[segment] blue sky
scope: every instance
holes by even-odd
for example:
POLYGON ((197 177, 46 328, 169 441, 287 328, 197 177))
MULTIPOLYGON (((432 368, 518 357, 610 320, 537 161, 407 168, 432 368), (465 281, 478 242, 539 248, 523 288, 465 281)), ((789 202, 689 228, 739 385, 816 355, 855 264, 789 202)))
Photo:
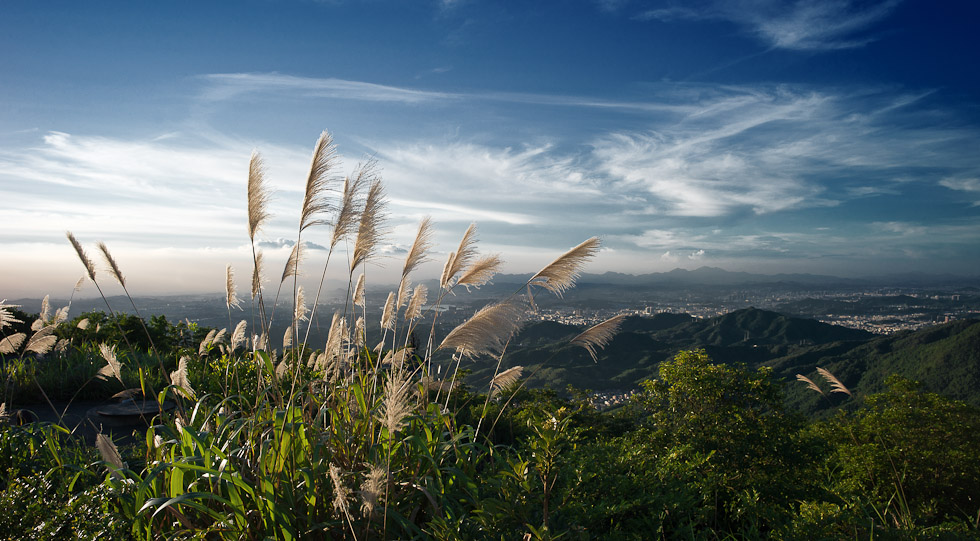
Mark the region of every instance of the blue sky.
MULTIPOLYGON (((244 193, 251 150, 262 153, 275 194, 273 220, 262 234, 270 270, 282 264, 292 243, 309 154, 321 129, 333 133, 347 173, 363 159, 378 159, 390 197, 390 231, 382 257, 370 271, 379 283, 398 270, 419 219, 430 214, 438 226, 434 261, 418 278, 433 276, 470 221, 478 222, 481 250, 501 253, 510 272, 530 272, 589 236, 600 235, 605 249, 587 270, 641 273, 707 265, 758 272, 810 272, 848 276, 900 272, 977 273, 980 257, 980 44, 974 26, 980 11, 977 2, 869 1, 778 2, 767 0, 648 2, 626 0, 545 2, 256 0, 236 2, 4 2, 0 14, 0 297, 68 293, 83 271, 63 233, 70 229, 87 246, 106 241, 137 294, 221 291, 226 263, 249 276, 244 193)), ((314 243, 327 241, 328 227, 303 237, 314 243)), ((308 276, 323 263, 313 251, 308 276)))

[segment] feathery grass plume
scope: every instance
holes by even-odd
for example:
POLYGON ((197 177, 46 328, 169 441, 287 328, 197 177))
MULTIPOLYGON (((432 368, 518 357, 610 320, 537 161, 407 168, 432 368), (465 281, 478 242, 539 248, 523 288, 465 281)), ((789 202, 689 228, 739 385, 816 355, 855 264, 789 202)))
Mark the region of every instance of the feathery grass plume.
POLYGON ((303 203, 301 211, 299 233, 312 226, 328 224, 326 220, 316 218, 320 215, 331 210, 328 195, 330 185, 335 179, 329 175, 336 161, 336 149, 328 132, 323 130, 315 145, 309 173, 307 179, 303 203))
POLYGON ((81 330, 86 330, 89 326, 91 321, 87 318, 83 318, 83 319, 79 321, 76 325, 77 328, 81 330))
POLYGON ((85 253, 81 245, 71 232, 67 230, 66 236, 76 251, 79 258, 83 264, 87 272, 88 277, 94 282, 95 280, 95 266, 85 253))
POLYGON ((55 325, 58 325, 68 320, 68 316, 69 308, 70 307, 66 306, 56 310, 52 323, 55 325))
POLYGON ((587 350, 594 362, 597 362, 597 351, 606 346, 616 334, 620 326, 626 317, 626 314, 620 314, 593 326, 576 336, 570 342, 570 344, 580 346, 587 350))
POLYGON ((528 281, 528 285, 535 285, 540 286, 560 296, 566 290, 573 287, 578 276, 580 267, 598 252, 600 245, 599 237, 592 237, 570 250, 542 269, 528 281))
POLYGON ((211 329, 206 336, 202 341, 199 346, 199 355, 203 356, 206 352, 212 345, 214 341, 217 332, 215 329, 211 329))
POLYGON ((848 396, 852 396, 851 391, 831 373, 828 370, 818 367, 817 372, 832 386, 831 392, 835 392, 847 394, 848 396))
POLYGON ((57 337, 53 333, 56 327, 53 325, 48 325, 39 330, 32 335, 25 346, 25 351, 30 351, 42 355, 48 353, 57 341, 57 337))
POLYGON ((363 210, 361 213, 357 231, 357 236, 351 258, 350 268, 351 272, 368 259, 374 255, 382 237, 382 227, 386 217, 385 210, 386 205, 384 188, 380 178, 375 178, 370 185, 363 210))
POLYGON ((212 343, 217 344, 222 343, 227 335, 227 328, 222 328, 216 333, 213 339, 212 343))
POLYGON ((395 307, 396 297, 394 292, 389 292, 388 296, 383 309, 381 320, 382 329, 392 330, 394 328, 395 318, 395 307))
POLYGON ((261 290, 262 276, 262 271, 264 259, 264 255, 262 251, 258 251, 255 257, 252 276, 251 293, 251 298, 254 300, 259 294, 261 290))
POLYGON ((385 387, 385 392, 379 419, 388 432, 389 438, 393 438, 395 433, 405 426, 405 419, 411 412, 411 407, 409 403, 411 388, 407 379, 399 369, 388 378, 385 387))
POLYGON ((405 360, 409 358, 414 353, 414 349, 410 347, 404 347, 397 350, 389 350, 382 362, 382 364, 387 364, 392 367, 399 370, 403 367, 405 360))
POLYGON ((499 255, 492 254, 478 258, 460 277, 457 282, 457 285, 463 285, 468 291, 470 287, 478 288, 490 281, 498 271, 503 262, 499 255))
POLYGON ((427 288, 422 284, 418 284, 415 288, 412 296, 406 308, 404 315, 405 320, 413 320, 422 316, 422 308, 427 301, 427 288))
POLYGON ((110 347, 107 343, 100 343, 99 348, 100 354, 107 363, 107 365, 98 371, 98 375, 107 378, 114 377, 124 384, 121 372, 121 364, 117 358, 115 345, 110 347))
POLYGON ((298 271, 303 250, 302 243, 295 243, 288 258, 281 278, 281 282, 285 282, 287 278, 294 276, 298 276, 298 271))
POLYGON ((826 396, 824 392, 819 386, 815 384, 812 380, 801 374, 796 374, 796 379, 801 382, 806 383, 807 387, 815 391, 824 396, 826 396))
POLYGON ((409 296, 412 290, 411 282, 407 276, 403 276, 400 281, 396 300, 395 309, 398 310, 408 302, 409 296))
POLYGON ((19 308, 19 305, 6 304, 6 298, 2 301, 0 301, 0 329, 10 326, 17 323, 23 323, 23 321, 18 319, 13 316, 9 309, 14 308, 19 308))
POLYGON ((70 344, 70 339, 62 338, 57 341, 54 348, 58 353, 64 353, 67 349, 70 344))
POLYGON ((42 301, 38 319, 32 321, 31 330, 36 332, 45 326, 49 324, 50 315, 50 306, 49 295, 46 295, 42 301))
POLYGON ((370 463, 368 471, 363 480, 359 493, 361 497, 361 512, 364 517, 369 519, 373 514, 378 502, 378 498, 384 494, 385 483, 387 476, 387 469, 370 463))
POLYGON ((440 344, 438 349, 450 348, 472 358, 484 354, 501 350, 506 342, 519 326, 522 310, 516 301, 509 300, 499 303, 486 306, 477 312, 469 319, 452 330, 440 344))
MULTIPOLYGON (((96 446, 104 461, 110 464, 116 469, 122 469, 124 465, 119 452, 117 448, 110 438, 100 432, 97 434, 96 441, 96 446)), ((119 473, 114 473, 115 478, 119 473)))
POLYGON ((96 245, 102 253, 110 269, 111 274, 124 289, 126 287, 125 278, 121 272, 116 262, 109 251, 108 248, 104 242, 100 242, 96 245))
POLYGON ((431 238, 433 234, 432 227, 432 221, 430 217, 426 216, 420 222, 416 236, 406 258, 402 273, 403 280, 407 276, 426 260, 428 250, 431 246, 431 238))
POLYGON ((453 285, 452 281, 454 277, 468 267, 470 262, 476 253, 475 249, 476 239, 476 224, 472 222, 464 233, 457 250, 451 253, 444 267, 442 275, 440 279, 440 285, 443 289, 447 289, 453 285))
POLYGON ((231 346, 233 350, 235 350, 246 343, 247 339, 246 331, 247 323, 245 320, 241 320, 237 325, 234 330, 231 337, 231 346))
POLYGON ((317 369, 326 369, 325 363, 337 358, 340 356, 344 337, 346 333, 346 328, 345 320, 339 312, 334 312, 324 350, 324 357, 323 364, 318 363, 317 369))
POLYGON ((365 307, 365 303, 364 280, 365 276, 364 273, 361 273, 358 278, 354 289, 353 302, 355 306, 365 307))
POLYGON ((76 292, 80 291, 84 283, 86 276, 84 275, 77 280, 75 285, 73 289, 73 293, 76 292))
POLYGON ((48 325, 51 315, 50 295, 46 295, 42 301, 41 307, 39 315, 39 319, 44 325, 48 325))
POLYGON ((253 348, 256 350, 260 350, 265 351, 268 347, 269 340, 269 336, 267 332, 263 332, 257 335, 253 335, 253 348))
POLYGON ((15 333, 0 340, 0 354, 11 354, 18 350, 26 338, 26 333, 15 333))
POLYGON ((342 479, 342 472, 340 468, 331 463, 329 466, 329 472, 334 488, 334 495, 333 506, 335 510, 347 516, 349 513, 348 500, 351 494, 351 492, 342 479))
POLYGON ((241 302, 237 295, 234 279, 234 272, 231 264, 226 264, 226 305, 229 311, 232 308, 240 308, 241 302))
POLYGON ((265 182, 265 169, 263 161, 258 152, 253 151, 250 158, 247 190, 248 200, 248 231, 250 240, 254 241, 255 236, 270 216, 267 207, 271 200, 271 193, 265 182))
POLYGON ((9 416, 7 409, 6 403, 4 403, 6 402, 0 403, 0 423, 1 423, 6 421, 8 416, 9 416))
POLYGON ((358 199, 364 185, 374 174, 374 161, 358 166, 352 176, 345 178, 341 200, 341 204, 338 210, 331 239, 331 248, 335 247, 342 239, 352 234, 358 223, 358 199))
POLYGON ((287 327, 284 333, 282 341, 282 346, 284 350, 292 346, 293 340, 292 326, 287 327))
POLYGON ((365 328, 365 322, 364 318, 359 316, 355 321, 354 332, 354 336, 353 338, 356 344, 360 345, 365 343, 366 339, 365 328))
POLYGON ((182 356, 179 361, 177 370, 170 374, 171 384, 184 390, 191 398, 196 397, 196 394, 189 381, 188 376, 188 359, 186 356, 182 356))
POLYGON ((490 385, 491 391, 491 396, 495 395, 496 393, 518 381, 523 372, 523 366, 515 366, 498 374, 493 378, 490 385))
POLYGON ((302 286, 298 286, 295 299, 294 314, 294 322, 305 321, 307 314, 307 308, 305 302, 305 298, 304 291, 302 286))

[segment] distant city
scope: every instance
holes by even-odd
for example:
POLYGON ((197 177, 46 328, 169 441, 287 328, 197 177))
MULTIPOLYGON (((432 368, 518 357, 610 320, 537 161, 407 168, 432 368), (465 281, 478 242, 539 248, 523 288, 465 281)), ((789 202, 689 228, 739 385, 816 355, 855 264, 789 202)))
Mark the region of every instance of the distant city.
MULTIPOLYGON (((810 275, 762 275, 728 272, 720 269, 703 268, 693 271, 676 270, 671 272, 638 276, 609 273, 582 276, 577 286, 559 298, 547 291, 533 290, 534 309, 527 310, 527 319, 553 321, 585 327, 621 313, 650 316, 659 313, 684 313, 699 318, 708 318, 750 307, 760 308, 792 316, 883 334, 915 329, 959 319, 980 318, 980 278, 944 276, 898 276, 862 280, 810 275)), ((136 303, 143 317, 162 314, 172 321, 187 320, 203 326, 218 328, 233 326, 240 320, 250 318, 251 309, 246 299, 243 310, 228 312, 223 295, 207 295, 138 298, 136 303)), ((440 328, 456 326, 486 304, 527 292, 524 284, 529 276, 503 275, 479 289, 455 291, 439 305, 437 320, 440 328)), ((323 340, 326 330, 320 322, 336 311, 343 311, 345 289, 324 291, 310 340, 323 340)), ((376 324, 389 289, 380 288, 367 291, 368 325, 376 324)), ((72 316, 88 311, 106 309, 103 299, 75 299, 71 312, 72 316)), ((23 306, 24 311, 35 312, 40 309, 40 299, 9 300, 23 306)), ((113 309, 132 313, 130 303, 122 298, 109 298, 113 309)), ((436 307, 429 306, 425 319, 431 322, 436 307)), ((67 300, 51 299, 55 307, 65 306, 67 300)), ((432 293, 439 287, 434 283, 424 282, 432 293)), ((280 301, 279 310, 288 309, 280 301)))

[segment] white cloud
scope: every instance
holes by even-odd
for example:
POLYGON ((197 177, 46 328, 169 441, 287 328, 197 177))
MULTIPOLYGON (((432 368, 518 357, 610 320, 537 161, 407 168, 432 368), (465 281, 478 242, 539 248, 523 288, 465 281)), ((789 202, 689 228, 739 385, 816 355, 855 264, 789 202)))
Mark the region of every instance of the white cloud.
POLYGON ((288 75, 276 73, 225 73, 204 75, 203 78, 211 84, 205 93, 205 98, 219 100, 250 93, 272 93, 293 92, 310 98, 332 98, 365 101, 406 103, 413 104, 454 98, 454 94, 428 91, 333 78, 317 78, 288 75))
POLYGON ((705 254, 705 250, 701 249, 696 251, 695 251, 688 255, 688 259, 693 260, 699 260, 703 258, 705 254))
POLYGON ((862 34, 872 25, 888 16, 899 4, 899 0, 888 0, 868 3, 849 0, 805 0, 793 2, 778 0, 710 0, 698 2, 691 2, 648 10, 639 15, 640 19, 668 22, 679 20, 726 20, 738 25, 773 48, 800 50, 827 50, 858 47, 868 43, 875 38, 862 34))

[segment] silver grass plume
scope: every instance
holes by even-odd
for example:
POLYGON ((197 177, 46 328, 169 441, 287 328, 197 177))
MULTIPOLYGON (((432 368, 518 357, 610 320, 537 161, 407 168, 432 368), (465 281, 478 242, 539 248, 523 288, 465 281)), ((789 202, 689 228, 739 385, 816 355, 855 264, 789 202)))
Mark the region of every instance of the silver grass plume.
POLYGON ((64 353, 67 349, 70 344, 70 339, 63 338, 58 340, 55 346, 55 350, 59 353, 64 353))
POLYGON ((11 354, 17 351, 23 343, 26 338, 26 333, 15 333, 0 340, 0 354, 11 354))
POLYGON ((402 368, 405 361, 408 358, 413 354, 414 350, 409 347, 404 347, 397 350, 389 350, 382 361, 382 364, 387 364, 398 370, 402 368))
POLYGON ((828 370, 818 367, 817 372, 832 386, 831 392, 835 392, 847 394, 848 396, 852 396, 851 391, 831 373, 828 370))
POLYGON ((353 338, 356 344, 360 345, 364 344, 366 340, 365 329, 365 323, 364 318, 359 316, 355 321, 354 332, 354 336, 353 338))
POLYGON ((412 296, 405 310, 404 317, 407 320, 413 320, 422 316, 422 308, 427 300, 427 288, 422 284, 418 284, 415 288, 412 296))
POLYGON ((334 493, 333 508, 344 515, 349 517, 349 504, 348 499, 352 493, 342 480, 342 471, 335 464, 329 464, 329 472, 334 488, 334 493))
POLYGON ((258 251, 255 257, 252 276, 251 294, 251 298, 254 299, 258 296, 261 290, 262 276, 262 271, 264 259, 264 255, 262 251, 258 251))
POLYGON ((358 278, 354 289, 353 300, 354 305, 364 308, 365 306, 364 280, 365 276, 364 273, 361 273, 358 278))
POLYGON ((540 286, 560 296, 566 290, 573 287, 578 276, 580 267, 598 252, 600 245, 599 237, 593 237, 571 249, 541 270, 529 280, 528 285, 535 285, 540 286))
POLYGON ((77 280, 75 285, 72 292, 76 292, 80 291, 84 283, 86 276, 84 275, 77 280))
POLYGON ((298 271, 303 250, 302 243, 295 243, 288 258, 281 278, 281 282, 285 282, 287 278, 294 276, 298 276, 298 271))
POLYGON ((490 387, 491 389, 491 397, 501 390, 506 388, 519 380, 523 372, 523 366, 515 366, 498 374, 492 379, 490 387))
MULTIPOLYGON (((43 298, 42 302, 38 321, 42 321, 42 326, 48 324, 51 316, 51 312, 50 299, 48 294, 43 298)), ((37 329, 31 329, 34 330, 39 330, 37 329)))
POLYGON ((109 251, 108 248, 104 242, 99 242, 97 246, 103 255, 106 262, 110 269, 110 273, 123 288, 126 288, 125 278, 116 262, 109 251))
POLYGON ((470 287, 478 288, 490 281, 498 271, 503 262, 498 254, 491 254, 478 259, 462 274, 457 282, 457 285, 463 285, 468 291, 470 287))
POLYGON ((331 136, 327 131, 323 131, 315 144, 309 173, 307 179, 300 219, 299 233, 312 226, 328 224, 326 220, 317 217, 332 209, 328 199, 328 192, 330 185, 335 179, 329 175, 337 159, 336 152, 331 136))
POLYGON ((476 253, 475 249, 476 239, 476 224, 472 222, 464 233, 457 250, 451 253, 444 267, 442 275, 440 279, 440 285, 443 289, 447 289, 453 285, 452 281, 454 277, 468 267, 470 262, 476 253))
POLYGON ((248 228, 249 238, 254 242, 255 236, 270 216, 267 208, 271 198, 271 193, 266 185, 264 164, 258 152, 253 151, 250 158, 247 190, 248 194, 248 228))
POLYGON ((298 286, 295 299, 294 312, 294 322, 298 322, 306 320, 307 316, 307 310, 304 291, 302 286, 298 286))
POLYGON ((227 334, 227 328, 222 328, 216 333, 213 339, 213 344, 217 344, 222 343, 227 334))
POLYGON ((112 477, 117 480, 121 480, 122 476, 117 470, 122 469, 124 465, 117 448, 110 438, 100 432, 96 438, 96 446, 104 461, 112 466, 112 477))
POLYGON ((403 276, 400 281, 396 300, 395 309, 398 310, 407 303, 412 290, 411 282, 407 276, 403 276))
POLYGON ((449 348, 460 352, 464 355, 471 357, 502 350, 504 345, 518 327, 522 311, 515 301, 511 300, 489 305, 481 309, 469 319, 452 330, 441 343, 438 349, 449 348))
POLYGON ((807 377, 800 374, 796 374, 796 379, 801 382, 805 383, 808 388, 813 390, 817 392, 823 396, 827 396, 824 392, 817 384, 807 377))
POLYGON ((284 333, 282 341, 282 345, 283 349, 291 347, 293 342, 293 338, 292 327, 287 327, 284 333))
POLYGON ((179 361, 177 370, 171 373, 170 376, 172 385, 182 389, 189 395, 193 397, 197 396, 191 385, 188 378, 188 357, 182 356, 179 361))
POLYGON ((383 309, 381 320, 382 329, 392 330, 394 328, 395 318, 395 310, 396 297, 394 292, 389 292, 388 296, 383 309))
POLYGON ((110 377, 115 377, 119 382, 124 384, 121 372, 121 363, 117 360, 116 349, 114 345, 110 347, 107 343, 100 343, 99 348, 100 354, 108 364, 98 371, 98 375, 108 379, 110 377))
POLYGON ((211 329, 206 336, 202 341, 199 346, 199 355, 204 355, 208 349, 212 346, 217 332, 215 329, 211 329))
POLYGON ((234 272, 231 264, 226 264, 226 304, 228 309, 235 308, 240 308, 241 302, 238 298, 234 278, 234 272))
POLYGON ((235 350, 246 343, 247 339, 246 331, 247 323, 245 320, 241 320, 237 325, 234 330, 231 337, 231 344, 232 350, 235 350))
POLYGON ((85 253, 81 245, 70 231, 66 231, 66 235, 76 252, 87 272, 88 277, 94 282, 95 280, 95 266, 85 253))
POLYGON ((83 318, 83 319, 79 321, 76 325, 77 328, 81 330, 86 330, 89 326, 91 321, 87 318, 83 318))
POLYGON ((25 346, 25 351, 30 351, 42 355, 48 353, 57 341, 57 337, 53 333, 55 329, 55 325, 49 325, 42 328, 32 335, 25 346))
POLYGON ((318 363, 317 369, 326 369, 325 363, 329 362, 339 357, 341 353, 344 337, 346 330, 345 320, 339 312, 335 312, 333 315, 327 341, 324 350, 324 364, 318 363))
POLYGON ((407 379, 401 375, 401 371, 397 370, 395 374, 390 375, 385 386, 385 392, 379 419, 388 432, 389 438, 393 438, 395 433, 405 426, 405 418, 412 412, 409 402, 411 387, 407 379))
POLYGON ((616 334, 620 326, 626 317, 626 314, 620 314, 593 326, 576 336, 570 342, 570 344, 580 346, 587 350, 594 362, 597 362, 597 352, 608 344, 616 334))
POLYGON ((13 316, 9 309, 21 307, 18 305, 6 304, 6 298, 0 304, 0 329, 10 326, 17 323, 23 323, 23 321, 18 319, 13 316))
POLYGON ((60 309, 56 310, 54 317, 51 324, 58 325, 68 320, 69 307, 65 306, 60 309))
POLYGON ((378 502, 379 497, 384 494, 385 482, 387 478, 387 471, 383 467, 371 464, 367 473, 366 473, 359 492, 361 499, 361 512, 364 518, 370 518, 373 514, 378 502))
POLYGON ((380 179, 376 178, 371 182, 365 202, 364 208, 361 213, 357 231, 357 236, 351 258, 350 268, 351 272, 368 259, 374 255, 381 240, 383 223, 386 217, 385 210, 386 205, 384 188, 380 179))
POLYGON ((426 261, 428 251, 431 246, 431 238, 433 234, 432 227, 432 221, 430 217, 426 216, 420 222, 416 236, 406 258, 402 273, 403 280, 420 265, 426 261))
POLYGON ((339 241, 353 233, 358 223, 358 199, 364 185, 374 173, 374 161, 359 166, 351 177, 347 177, 344 182, 340 206, 338 210, 331 240, 331 248, 335 247, 339 241))

